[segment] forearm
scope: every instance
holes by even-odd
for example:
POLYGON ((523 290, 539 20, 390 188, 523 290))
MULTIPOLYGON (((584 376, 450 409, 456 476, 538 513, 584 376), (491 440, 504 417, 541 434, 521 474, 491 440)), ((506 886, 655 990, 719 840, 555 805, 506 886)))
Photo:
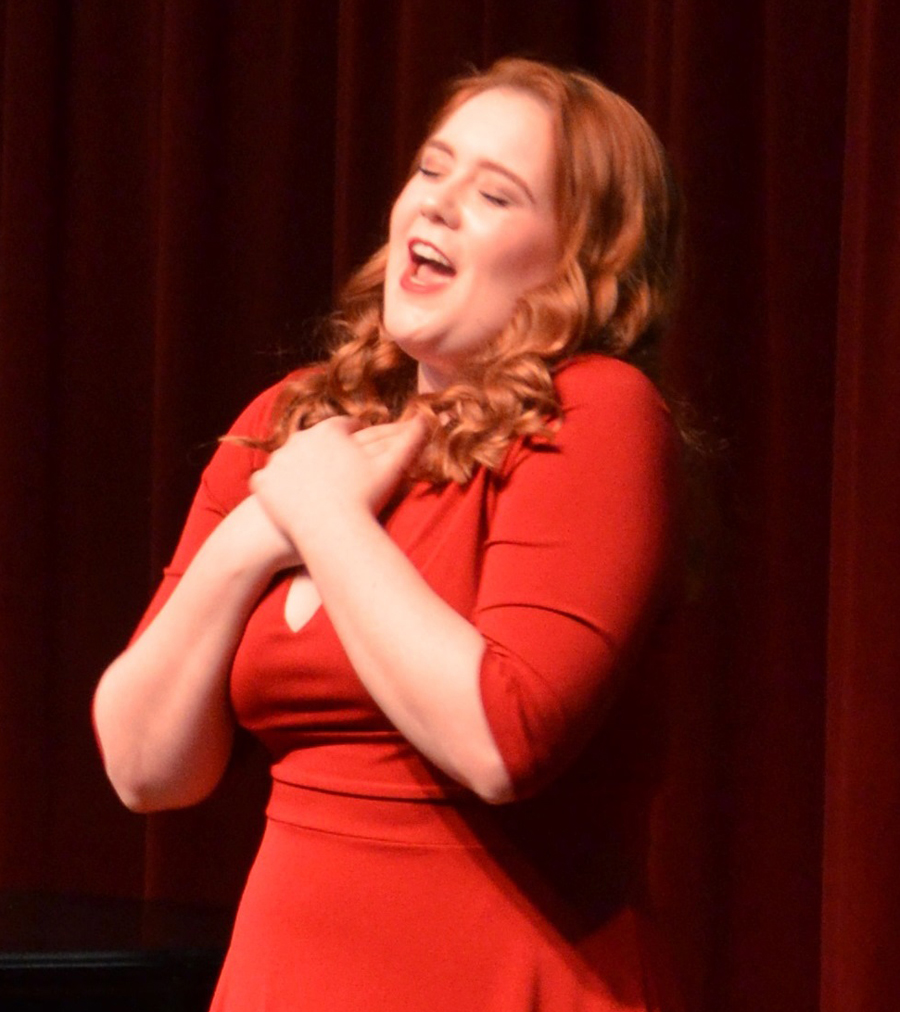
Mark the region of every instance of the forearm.
POLYGON ((479 687, 479 671, 485 644, 480 632, 436 594, 373 517, 363 511, 347 510, 319 518, 312 538, 303 546, 304 558, 331 620, 357 674, 381 709, 408 740, 439 767, 489 801, 506 801, 512 792, 509 779, 486 719, 479 687))
POLYGON ((126 806, 143 811, 189 805, 208 795, 220 779, 230 756, 234 727, 228 699, 228 673, 249 613, 277 567, 270 552, 247 545, 246 530, 238 539, 229 517, 205 541, 163 608, 143 633, 104 673, 94 699, 94 717, 108 775, 126 806))

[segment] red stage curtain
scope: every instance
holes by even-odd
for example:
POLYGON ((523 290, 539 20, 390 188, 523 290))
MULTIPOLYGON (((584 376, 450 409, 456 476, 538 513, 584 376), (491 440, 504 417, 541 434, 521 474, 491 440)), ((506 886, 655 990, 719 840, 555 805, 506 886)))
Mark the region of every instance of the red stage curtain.
POLYGON ((424 0, 273 0, 245 3, 0 0, 0 821, 0 885, 234 902, 258 832, 259 760, 248 746, 216 797, 196 810, 144 819, 122 811, 105 782, 89 729, 88 705, 97 676, 127 638, 171 549, 201 466, 230 419, 257 390, 318 349, 314 325, 343 277, 381 241, 388 207, 447 77, 511 51, 585 67, 635 101, 666 140, 687 194, 691 243, 685 306, 669 363, 706 422, 728 443, 715 475, 725 516, 725 548, 713 587, 690 614, 673 668, 674 746, 656 823, 653 875, 664 916, 676 928, 679 962, 696 1012, 893 1012, 900 976, 890 948, 900 925, 900 514, 897 485, 900 456, 900 116, 894 67, 900 51, 900 12, 891 0, 582 0, 467 0, 438 6, 424 0))
POLYGON ((827 746, 823 777, 826 801, 822 941, 823 1012, 859 1012, 891 1008, 900 992, 900 972, 894 951, 900 928, 900 606, 900 338, 900 104, 897 100, 897 58, 900 51, 900 7, 875 0, 855 0, 851 7, 850 49, 854 55, 848 75, 840 297, 835 361, 836 393, 833 427, 827 746))

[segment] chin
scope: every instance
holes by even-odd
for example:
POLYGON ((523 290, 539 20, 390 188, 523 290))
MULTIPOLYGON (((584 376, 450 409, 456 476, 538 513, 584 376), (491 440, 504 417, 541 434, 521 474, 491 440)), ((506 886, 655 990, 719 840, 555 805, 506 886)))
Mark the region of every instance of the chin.
POLYGON ((390 330, 386 330, 388 337, 398 348, 421 365, 427 365, 431 359, 429 352, 429 341, 424 335, 418 334, 402 333, 398 336, 390 330))
POLYGON ((425 314, 402 306, 398 307, 386 304, 383 311, 382 320, 386 335, 403 350, 417 359, 416 349, 426 350, 440 342, 443 331, 436 323, 432 314, 425 314))

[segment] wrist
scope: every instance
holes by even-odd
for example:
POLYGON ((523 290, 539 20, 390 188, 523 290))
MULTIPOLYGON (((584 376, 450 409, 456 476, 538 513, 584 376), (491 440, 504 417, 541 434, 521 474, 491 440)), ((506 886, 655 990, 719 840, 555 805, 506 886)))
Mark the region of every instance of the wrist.
POLYGON ((387 536, 382 526, 365 505, 348 502, 343 502, 338 506, 308 513, 298 522, 293 522, 286 533, 302 558, 304 564, 311 568, 324 557, 334 557, 336 553, 340 554, 349 545, 374 536, 387 536))
POLYGON ((250 495, 231 512, 219 526, 220 538, 233 565, 240 569, 258 571, 268 578, 281 570, 299 565, 302 561, 290 538, 276 526, 254 495, 250 495))

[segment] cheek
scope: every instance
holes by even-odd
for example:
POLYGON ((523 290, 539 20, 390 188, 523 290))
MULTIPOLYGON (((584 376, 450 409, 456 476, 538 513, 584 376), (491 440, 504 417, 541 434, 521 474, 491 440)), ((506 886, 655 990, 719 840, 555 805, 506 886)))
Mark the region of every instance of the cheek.
POLYGON ((404 228, 408 223, 413 207, 417 205, 417 200, 414 192, 415 180, 410 180, 397 197, 391 209, 389 221, 389 233, 392 237, 397 229, 404 228))
POLYGON ((402 209, 402 193, 397 199, 392 206, 389 219, 389 237, 393 237, 394 234, 398 227, 399 219, 402 209))
POLYGON ((513 237, 511 241, 494 245, 491 251, 492 271, 495 280, 514 290, 517 296, 550 280, 553 274, 557 260, 555 237, 543 234, 532 237, 525 241, 519 236, 513 237))
POLYGON ((386 269, 388 274, 397 274, 402 268, 401 261, 405 260, 405 245, 402 240, 405 229, 404 224, 404 208, 401 195, 392 207, 389 223, 388 234, 388 255, 386 269))

